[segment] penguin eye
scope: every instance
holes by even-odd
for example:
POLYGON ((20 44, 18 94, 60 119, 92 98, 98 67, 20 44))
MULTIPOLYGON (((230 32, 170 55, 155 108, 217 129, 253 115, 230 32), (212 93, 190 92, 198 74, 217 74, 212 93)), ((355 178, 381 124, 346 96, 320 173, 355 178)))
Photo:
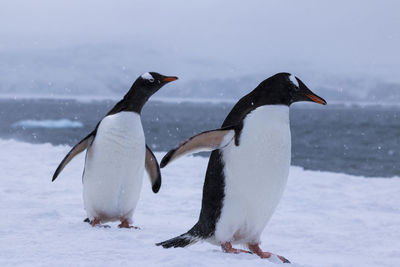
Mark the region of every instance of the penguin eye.
POLYGON ((151 79, 148 79, 150 83, 153 83, 154 82, 154 78, 149 78, 151 79))

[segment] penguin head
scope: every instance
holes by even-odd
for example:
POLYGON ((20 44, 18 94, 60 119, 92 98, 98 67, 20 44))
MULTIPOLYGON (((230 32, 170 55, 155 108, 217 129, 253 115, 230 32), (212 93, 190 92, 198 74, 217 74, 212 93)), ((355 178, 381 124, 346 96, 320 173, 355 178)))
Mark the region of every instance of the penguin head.
POLYGON ((313 93, 300 79, 293 75, 289 73, 279 73, 263 81, 256 89, 261 93, 261 97, 268 101, 268 104, 284 104, 289 106, 293 103, 301 101, 310 101, 315 102, 319 104, 326 105, 327 103, 324 99, 313 93))
POLYGON ((162 87, 169 82, 177 80, 178 78, 174 76, 165 76, 155 72, 147 72, 138 77, 124 97, 117 105, 119 105, 119 111, 123 110, 132 111, 140 113, 144 105, 152 95, 158 91, 162 87))
POLYGON ((146 72, 137 78, 137 79, 134 83, 131 90, 135 90, 136 92, 148 97, 149 97, 155 93, 162 87, 166 84, 170 82, 174 81, 178 79, 178 77, 172 76, 165 76, 155 72, 146 72))

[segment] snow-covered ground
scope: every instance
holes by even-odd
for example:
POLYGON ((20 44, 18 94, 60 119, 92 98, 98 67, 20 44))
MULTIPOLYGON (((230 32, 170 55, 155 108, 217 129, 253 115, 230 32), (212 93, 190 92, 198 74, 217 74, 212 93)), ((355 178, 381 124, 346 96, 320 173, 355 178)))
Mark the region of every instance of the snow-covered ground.
MULTIPOLYGON (((84 158, 82 154, 72 161, 61 174, 55 183, 50 182, 52 174, 59 162, 69 150, 67 146, 38 145, 0 140, 0 208, 2 215, 0 221, 0 266, 213 266, 275 266, 271 262, 249 255, 230 255, 221 252, 220 248, 206 243, 199 243, 188 248, 167 249, 156 247, 155 243, 173 237, 186 231, 196 222, 199 212, 202 186, 207 160, 201 157, 184 157, 162 170, 163 184, 158 194, 153 194, 148 181, 144 181, 141 198, 134 216, 135 223, 141 230, 118 229, 116 223, 107 229, 91 227, 82 221, 85 217, 81 193, 81 176, 84 158)), ((263 249, 283 255, 292 261, 292 266, 400 266, 400 179, 365 178, 335 173, 306 171, 298 167, 292 167, 287 188, 282 201, 262 237, 263 249)), ((155 153, 159 159, 163 153, 155 153)))

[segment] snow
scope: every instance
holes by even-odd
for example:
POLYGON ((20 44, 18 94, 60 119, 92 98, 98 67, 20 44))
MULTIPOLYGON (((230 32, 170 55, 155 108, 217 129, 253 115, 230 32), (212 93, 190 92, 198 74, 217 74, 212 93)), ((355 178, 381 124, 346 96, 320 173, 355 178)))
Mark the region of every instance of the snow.
POLYGON ((299 87, 299 84, 296 78, 292 73, 289 77, 290 81, 297 87, 299 87))
MULTIPOLYGON (((116 223, 109 224, 111 228, 93 228, 81 221, 86 217, 83 209, 81 179, 84 158, 84 154, 79 155, 67 166, 54 183, 50 182, 53 171, 71 147, 46 144, 37 145, 8 140, 0 140, 0 209, 2 213, 0 221, 0 266, 125 266, 275 266, 275 263, 260 259, 252 255, 233 255, 222 253, 220 248, 206 243, 199 243, 187 248, 167 249, 156 247, 154 243, 182 234, 196 222, 199 213, 202 187, 207 159, 200 157, 183 157, 162 170, 163 184, 158 194, 153 194, 147 178, 143 184, 142 193, 134 216, 135 224, 142 230, 118 229, 116 223)), ((261 238, 263 249, 280 254, 290 259, 295 266, 400 266, 400 209, 399 178, 365 178, 336 173, 307 171, 299 167, 291 167, 287 187, 282 200, 261 238)), ((156 153, 159 160, 165 153, 156 153)))
POLYGON ((58 120, 23 120, 15 122, 12 126, 14 127, 31 128, 58 128, 56 129, 63 128, 82 128, 84 124, 78 121, 72 121, 68 119, 60 119, 58 120))

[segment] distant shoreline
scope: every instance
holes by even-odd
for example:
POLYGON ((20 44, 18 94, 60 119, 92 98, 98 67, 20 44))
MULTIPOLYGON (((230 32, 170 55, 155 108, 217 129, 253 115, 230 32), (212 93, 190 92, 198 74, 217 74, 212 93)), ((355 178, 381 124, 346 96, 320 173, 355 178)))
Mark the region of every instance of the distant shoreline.
MULTIPOLYGON (((111 101, 117 101, 121 99, 121 96, 101 96, 95 97, 87 95, 73 95, 75 96, 67 95, 22 95, 0 94, 0 100, 6 100, 4 101, 13 100, 17 101, 24 100, 55 100, 76 101, 86 103, 94 102, 111 101)), ((199 98, 171 97, 154 97, 150 99, 150 102, 177 103, 177 104, 184 103, 213 104, 217 104, 221 103, 226 104, 233 104, 237 102, 237 99, 199 98)), ((328 106, 332 106, 355 107, 363 108, 368 107, 393 108, 400 108, 400 103, 384 102, 379 102, 353 101, 328 101, 328 106)), ((295 105, 296 108, 307 107, 314 107, 314 105, 308 105, 308 103, 302 103, 302 105, 295 105)))

